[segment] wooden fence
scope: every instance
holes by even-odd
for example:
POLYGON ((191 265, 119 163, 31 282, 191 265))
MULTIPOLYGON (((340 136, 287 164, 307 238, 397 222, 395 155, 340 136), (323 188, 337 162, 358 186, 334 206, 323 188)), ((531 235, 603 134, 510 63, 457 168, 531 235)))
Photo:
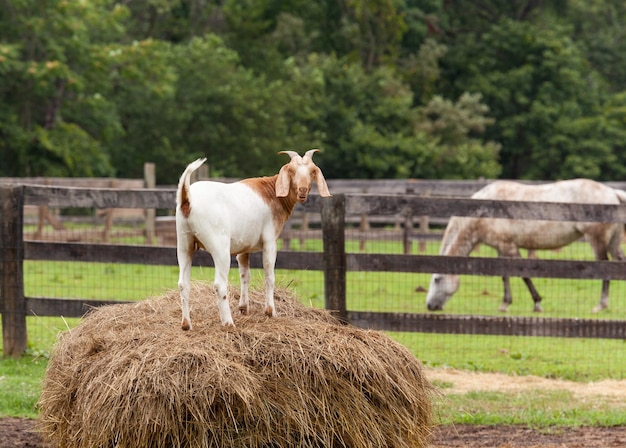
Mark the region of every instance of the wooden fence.
MULTIPOLYGON (((144 163, 144 179, 112 178, 75 178, 53 177, 24 177, 16 178, 6 177, 0 178, 0 185, 14 185, 18 184, 81 188, 106 188, 129 189, 154 188, 156 180, 155 163, 144 163)), ((155 214, 153 209, 109 208, 98 211, 105 221, 104 229, 100 232, 99 239, 103 242, 109 242, 113 221, 140 222, 144 223, 143 229, 147 239, 152 242, 155 236, 154 232, 155 214)), ((68 233, 61 219, 47 204, 36 206, 27 203, 24 207, 24 220, 36 224, 36 230, 27 236, 31 239, 42 239, 44 235, 44 226, 49 223, 55 231, 52 237, 57 240, 66 240, 68 233)))
MULTIPOLYGON (((571 261, 528 259, 509 259, 354 253, 345 253, 345 217, 369 215, 448 217, 452 215, 462 216, 583 221, 626 222, 626 205, 569 204, 480 200, 409 195, 336 194, 331 198, 321 198, 313 194, 301 209, 305 213, 320 213, 324 246, 321 253, 282 251, 278 254, 276 269, 321 270, 325 277, 325 306, 346 321, 359 327, 383 330, 449 333, 613 338, 626 339, 626 321, 594 319, 563 319, 487 316, 456 316, 441 314, 359 312, 346 309, 346 275, 347 271, 432 272, 496 276, 517 276, 626 280, 626 263, 609 261, 571 261)), ((24 296, 23 260, 42 260, 177 265, 174 247, 120 245, 38 241, 23 241, 23 211, 25 205, 57 207, 98 208, 171 209, 175 201, 174 189, 121 189, 105 188, 94 189, 31 185, 0 185, 0 209, 3 217, 0 232, 0 309, 2 313, 3 347, 5 356, 21 354, 27 346, 26 315, 81 317, 89 307, 120 302, 24 296)), ((211 257, 204 252, 197 252, 193 265, 212 266, 211 257)), ((258 252, 251 257, 251 267, 262 268, 261 256, 258 252)))

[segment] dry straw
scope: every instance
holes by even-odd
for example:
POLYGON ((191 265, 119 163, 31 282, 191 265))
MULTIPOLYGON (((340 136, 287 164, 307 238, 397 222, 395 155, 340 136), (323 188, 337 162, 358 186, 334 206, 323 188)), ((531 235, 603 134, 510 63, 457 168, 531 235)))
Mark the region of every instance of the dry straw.
POLYGON ((61 448, 259 447, 422 447, 427 445, 431 430, 431 407, 432 389, 424 375, 421 365, 410 352, 380 332, 368 331, 339 324, 327 312, 302 306, 287 290, 276 289, 278 318, 267 318, 262 313, 263 291, 251 291, 251 314, 235 318, 236 328, 225 328, 220 325, 212 286, 197 282, 192 284, 191 300, 194 328, 186 333, 180 329, 180 309, 177 291, 136 303, 103 307, 93 311, 74 329, 61 334, 49 362, 39 403, 41 433, 51 446, 61 448))

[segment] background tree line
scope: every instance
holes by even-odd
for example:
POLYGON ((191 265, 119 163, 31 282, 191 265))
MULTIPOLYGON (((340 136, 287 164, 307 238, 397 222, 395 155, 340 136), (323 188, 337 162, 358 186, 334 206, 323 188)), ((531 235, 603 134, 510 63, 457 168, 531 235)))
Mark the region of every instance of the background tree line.
POLYGON ((626 3, 618 0, 57 0, 0 0, 0 176, 102 176, 141 177, 144 161, 157 162, 158 183, 173 184, 188 161, 206 154, 214 175, 241 177, 273 173, 284 161, 278 150, 322 148, 318 162, 328 178, 497 178, 548 179, 587 177, 599 180, 624 180, 626 171, 626 3))

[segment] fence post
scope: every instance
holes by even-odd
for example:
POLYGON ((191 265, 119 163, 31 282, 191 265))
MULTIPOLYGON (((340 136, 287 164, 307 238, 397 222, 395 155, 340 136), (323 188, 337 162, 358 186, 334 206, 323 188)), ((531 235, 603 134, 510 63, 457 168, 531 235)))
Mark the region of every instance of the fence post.
POLYGON ((369 218, 367 214, 362 214, 360 219, 359 232, 360 237, 359 238, 359 250, 363 253, 366 249, 366 244, 368 237, 367 233, 370 229, 369 218))
POLYGON ((3 355, 16 357, 22 354, 27 347, 26 314, 26 305, 24 296, 23 269, 24 250, 23 245, 23 224, 24 186, 1 186, 0 191, 0 296, 0 309, 2 313, 3 355))
MULTIPOLYGON (((155 243, 156 211, 155 209, 146 209, 145 212, 146 217, 145 224, 145 237, 148 245, 152 245, 155 243)), ((154 189, 156 186, 156 169, 155 164, 146 162, 144 165, 144 174, 145 188, 154 189)))
POLYGON ((347 322, 346 297, 346 272, 345 231, 345 197, 342 193, 332 197, 321 200, 321 215, 323 235, 325 290, 325 307, 343 322, 347 322))
MULTIPOLYGON (((427 241, 424 237, 429 231, 429 215, 422 215, 419 220, 419 224, 418 231, 421 235, 418 239, 418 251, 421 253, 425 252, 427 247, 427 241)), ((427 198, 431 196, 430 190, 428 190, 423 193, 422 197, 427 198)))
POLYGON ((405 255, 411 255, 412 242, 413 220, 412 214, 408 210, 404 215, 403 238, 403 250, 405 255))

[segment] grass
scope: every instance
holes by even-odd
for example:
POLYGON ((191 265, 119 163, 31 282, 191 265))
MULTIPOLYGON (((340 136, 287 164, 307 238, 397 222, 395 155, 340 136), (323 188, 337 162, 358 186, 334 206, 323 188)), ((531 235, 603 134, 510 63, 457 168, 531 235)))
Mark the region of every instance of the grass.
POLYGON ((518 393, 484 392, 478 391, 461 394, 450 394, 436 399, 437 419, 441 424, 519 425, 543 429, 557 426, 568 427, 591 426, 601 426, 605 427, 626 425, 626 404, 594 396, 592 400, 576 397, 572 392, 560 390, 528 390, 518 393))
MULTIPOLYGON (((390 336, 406 346, 427 366, 523 375, 529 374, 585 382, 606 378, 625 379, 626 372, 626 341, 614 340, 451 335, 404 333, 390 333, 390 336)), ((595 424, 600 425, 626 424, 624 406, 601 402, 585 402, 566 393, 538 391, 523 395, 479 392, 462 395, 449 395, 438 402, 439 419, 444 423, 470 423, 493 424, 521 423, 536 426, 595 424)), ((99 263, 81 263, 25 261, 25 292, 28 296, 73 297, 99 299, 140 300, 176 287, 178 268, 172 267, 99 263)), ((59 332, 75 326, 80 320, 49 317, 28 317, 29 353, 18 359, 0 359, 0 416, 36 416, 34 405, 39 394, 39 383, 44 374, 47 357, 59 332)), ((348 306, 349 310, 424 312, 425 292, 415 292, 418 287, 427 289, 430 275, 378 272, 350 272, 348 276, 348 306)), ((600 315, 591 314, 590 310, 598 302, 601 282, 588 280, 536 279, 535 284, 544 297, 544 317, 626 319, 626 282, 612 282, 611 287, 611 308, 600 315)), ((462 276, 460 290, 446 306, 445 313, 495 315, 501 300, 502 287, 500 278, 462 276)), ((276 273, 277 285, 294 289, 303 302, 316 307, 324 307, 323 276, 321 272, 281 270, 276 273)), ((521 280, 512 278, 513 305, 509 309, 509 315, 532 316, 532 302, 521 280)), ((559 252, 540 252, 541 258, 593 259, 587 244, 576 243, 559 252)), ((368 253, 401 253, 400 243, 368 243, 368 253)), ((293 239, 292 250, 321 250, 321 241, 306 241, 303 247, 293 239)), ((213 269, 194 267, 193 279, 212 280, 213 269)), ((264 275, 256 269, 253 273, 253 286, 262 287, 264 275)), ((348 241, 347 252, 358 252, 358 242, 348 241)), ((426 254, 437 254, 438 245, 429 242, 426 254)), ((490 249, 481 247, 478 256, 496 256, 490 249)), ((230 272, 230 282, 238 283, 237 269, 230 272)))
POLYGON ((597 381, 608 378, 619 379, 626 378, 626 358, 622 355, 626 350, 626 342, 619 340, 573 338, 548 338, 483 336, 461 337, 454 335, 409 333, 392 333, 390 336, 407 347, 427 366, 449 368, 478 372, 498 372, 516 376, 525 375, 535 375, 547 378, 582 382, 597 381))
POLYGON ((47 361, 46 357, 25 355, 18 359, 4 358, 0 359, 0 417, 22 417, 35 418, 37 414, 35 407, 37 401, 41 390, 40 383, 44 376, 47 361))

